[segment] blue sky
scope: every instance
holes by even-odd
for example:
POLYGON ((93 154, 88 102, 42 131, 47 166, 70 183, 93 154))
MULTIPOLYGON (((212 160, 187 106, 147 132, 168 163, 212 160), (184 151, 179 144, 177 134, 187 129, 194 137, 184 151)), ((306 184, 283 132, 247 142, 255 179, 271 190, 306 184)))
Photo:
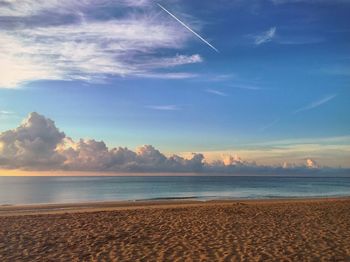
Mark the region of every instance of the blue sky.
POLYGON ((104 141, 111 146, 125 146, 132 148, 148 143, 166 153, 204 152, 210 158, 214 159, 225 153, 237 153, 243 158, 269 164, 304 161, 307 156, 329 166, 350 166, 350 1, 333 0, 209 1, 149 0, 89 1, 82 2, 25 0, 23 4, 0 0, 0 132, 15 128, 28 113, 35 111, 54 120, 59 128, 74 139, 91 138, 104 141), (220 51, 215 51, 158 6, 158 2, 220 51))

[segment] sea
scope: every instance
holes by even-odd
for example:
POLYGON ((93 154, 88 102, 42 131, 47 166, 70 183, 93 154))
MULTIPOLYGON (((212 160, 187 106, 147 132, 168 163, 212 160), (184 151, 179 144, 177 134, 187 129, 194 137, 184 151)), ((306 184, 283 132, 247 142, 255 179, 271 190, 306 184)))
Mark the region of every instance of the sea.
POLYGON ((262 199, 285 198, 317 198, 350 196, 350 177, 318 177, 252 176, 171 176, 120 176, 102 177, 80 176, 72 177, 60 176, 48 177, 0 177, 0 205, 39 204, 64 203, 98 202, 103 201, 123 201, 189 199, 201 200, 234 199, 262 199))

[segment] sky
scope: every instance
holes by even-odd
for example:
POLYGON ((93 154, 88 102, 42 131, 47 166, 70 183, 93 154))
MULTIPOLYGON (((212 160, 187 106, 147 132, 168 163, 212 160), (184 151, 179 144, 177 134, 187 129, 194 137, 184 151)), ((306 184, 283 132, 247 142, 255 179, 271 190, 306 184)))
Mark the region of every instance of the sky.
POLYGON ((88 0, 84 1, 50 0, 0 0, 0 168, 25 168, 29 169, 62 168, 85 170, 116 170, 127 171, 129 167, 117 168, 91 166, 76 166, 83 159, 96 159, 102 146, 94 142, 103 141, 109 159, 112 148, 127 147, 134 163, 132 171, 153 171, 137 158, 151 153, 164 161, 174 154, 181 157, 175 166, 163 168, 174 172, 181 161, 181 169, 195 168, 195 164, 183 161, 196 160, 209 163, 219 160, 225 165, 237 165, 285 167, 350 167, 350 1, 346 0, 233 0, 203 1, 159 0, 88 0), (69 144, 76 155, 72 156, 68 153, 69 144), (42 158, 45 151, 48 157, 42 158))

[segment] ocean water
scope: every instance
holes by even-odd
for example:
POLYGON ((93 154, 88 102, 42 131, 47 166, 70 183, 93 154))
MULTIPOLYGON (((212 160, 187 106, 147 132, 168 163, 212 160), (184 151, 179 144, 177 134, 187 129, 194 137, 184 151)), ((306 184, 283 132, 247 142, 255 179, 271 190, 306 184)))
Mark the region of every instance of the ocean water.
POLYGON ((283 177, 223 176, 184 176, 122 177, 0 177, 0 205, 15 204, 58 203, 67 203, 101 201, 126 200, 173 199, 181 198, 206 200, 215 199, 264 199, 268 198, 323 197, 350 196, 350 177, 283 177))

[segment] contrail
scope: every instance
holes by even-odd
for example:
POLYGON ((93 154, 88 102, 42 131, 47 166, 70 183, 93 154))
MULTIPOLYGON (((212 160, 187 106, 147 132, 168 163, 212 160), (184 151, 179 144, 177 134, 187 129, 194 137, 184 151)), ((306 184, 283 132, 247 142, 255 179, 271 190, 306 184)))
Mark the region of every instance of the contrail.
POLYGON ((177 21, 182 25, 196 36, 210 47, 214 50, 219 53, 219 50, 217 49, 202 37, 179 19, 165 8, 161 5, 162 4, 157 3, 158 6, 166 12, 177 21))

